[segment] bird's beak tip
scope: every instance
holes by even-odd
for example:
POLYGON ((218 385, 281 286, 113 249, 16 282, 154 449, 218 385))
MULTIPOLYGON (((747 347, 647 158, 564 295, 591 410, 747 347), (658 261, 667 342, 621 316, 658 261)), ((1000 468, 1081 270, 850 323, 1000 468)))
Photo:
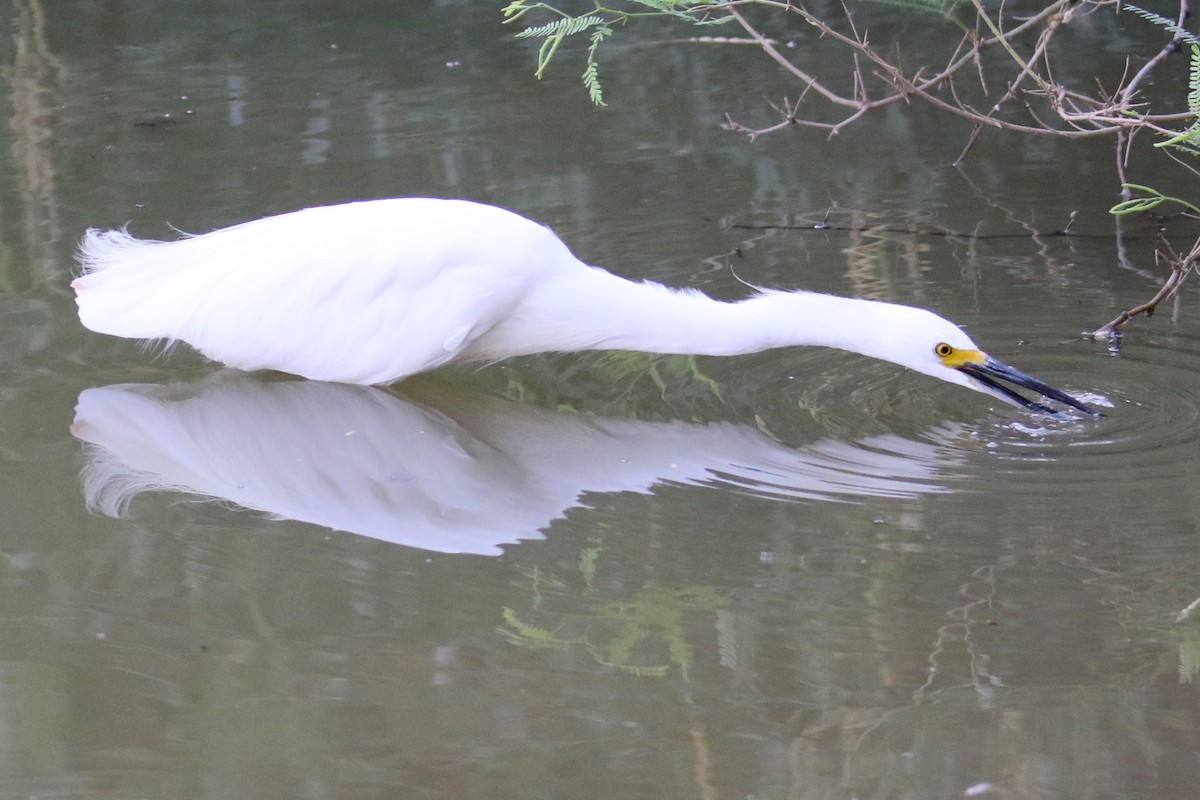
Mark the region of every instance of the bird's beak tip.
POLYGON ((1100 411, 1061 390, 1055 388, 992 357, 981 354, 981 360, 966 362, 958 368, 984 386, 988 391, 1024 408, 1061 418, 1063 412, 1025 397, 999 381, 1004 381, 1036 392, 1043 397, 1050 399, 1095 418, 1104 417, 1100 411))

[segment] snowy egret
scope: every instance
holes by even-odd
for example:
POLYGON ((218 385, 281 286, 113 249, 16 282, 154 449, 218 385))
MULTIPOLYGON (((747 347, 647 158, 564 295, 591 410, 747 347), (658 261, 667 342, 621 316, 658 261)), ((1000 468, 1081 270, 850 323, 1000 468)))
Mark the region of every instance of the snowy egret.
POLYGON ((93 331, 131 338, 187 342, 207 357, 244 370, 274 369, 317 380, 382 385, 455 361, 489 361, 542 352, 617 349, 701 355, 735 355, 795 345, 830 347, 892 362, 1035 411, 1055 412, 1003 384, 1003 380, 1092 415, 1098 412, 1071 396, 986 355, 954 324, 922 308, 798 291, 762 290, 738 302, 719 302, 699 292, 631 281, 580 262, 550 229, 507 210, 463 200, 401 198, 308 208, 170 242, 138 240, 123 230, 88 230, 78 251, 84 273, 73 282, 82 323, 93 331))

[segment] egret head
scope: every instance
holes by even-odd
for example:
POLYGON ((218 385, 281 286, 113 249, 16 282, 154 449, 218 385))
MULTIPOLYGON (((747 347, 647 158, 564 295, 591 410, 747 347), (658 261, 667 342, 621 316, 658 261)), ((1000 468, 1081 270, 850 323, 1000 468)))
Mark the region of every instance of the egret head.
POLYGON ((1058 410, 1020 394, 1014 387, 1024 388, 1092 416, 1101 416, 1095 409, 1063 392, 986 354, 957 326, 945 319, 923 309, 900 306, 893 306, 897 311, 896 327, 878 343, 883 348, 866 354, 887 359, 940 379, 976 390, 1017 406, 1048 414, 1057 414, 1058 410))

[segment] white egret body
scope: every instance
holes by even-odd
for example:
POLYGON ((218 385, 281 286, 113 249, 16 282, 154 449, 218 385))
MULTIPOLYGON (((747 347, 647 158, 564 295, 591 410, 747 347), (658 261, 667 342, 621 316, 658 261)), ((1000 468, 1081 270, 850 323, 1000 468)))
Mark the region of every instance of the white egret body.
POLYGON ((276 369, 317 380, 382 385, 456 361, 486 361, 541 352, 616 349, 709 355, 734 355, 794 345, 827 346, 885 360, 1028 407, 1047 410, 995 382, 1009 380, 1092 414, 1084 404, 985 355, 960 328, 931 312, 907 306, 804 292, 763 291, 738 302, 720 302, 696 291, 630 281, 580 262, 548 228, 508 211, 468 201, 408 198, 368 201, 306 209, 170 242, 140 241, 123 230, 88 230, 77 254, 85 273, 74 281, 81 322, 93 331, 131 338, 187 342, 208 357, 243 370, 276 369))

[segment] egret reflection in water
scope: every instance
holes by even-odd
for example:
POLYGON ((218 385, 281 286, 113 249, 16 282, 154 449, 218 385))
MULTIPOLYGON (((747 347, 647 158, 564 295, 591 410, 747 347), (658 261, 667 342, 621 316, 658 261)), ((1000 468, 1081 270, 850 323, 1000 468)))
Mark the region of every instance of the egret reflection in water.
POLYGON ((908 497, 947 490, 942 480, 956 456, 945 448, 892 435, 875 436, 854 443, 828 439, 801 448, 786 447, 753 427, 726 422, 703 424, 607 418, 537 408, 434 386, 406 384, 403 392, 363 386, 220 375, 193 386, 126 384, 86 390, 79 395, 72 432, 89 446, 82 480, 87 505, 109 516, 121 516, 132 498, 143 491, 168 490, 221 499, 277 516, 432 551, 496 555, 503 544, 542 537, 541 531, 588 493, 631 491, 645 493, 665 483, 721 486, 777 498, 843 500, 868 496, 908 497))

